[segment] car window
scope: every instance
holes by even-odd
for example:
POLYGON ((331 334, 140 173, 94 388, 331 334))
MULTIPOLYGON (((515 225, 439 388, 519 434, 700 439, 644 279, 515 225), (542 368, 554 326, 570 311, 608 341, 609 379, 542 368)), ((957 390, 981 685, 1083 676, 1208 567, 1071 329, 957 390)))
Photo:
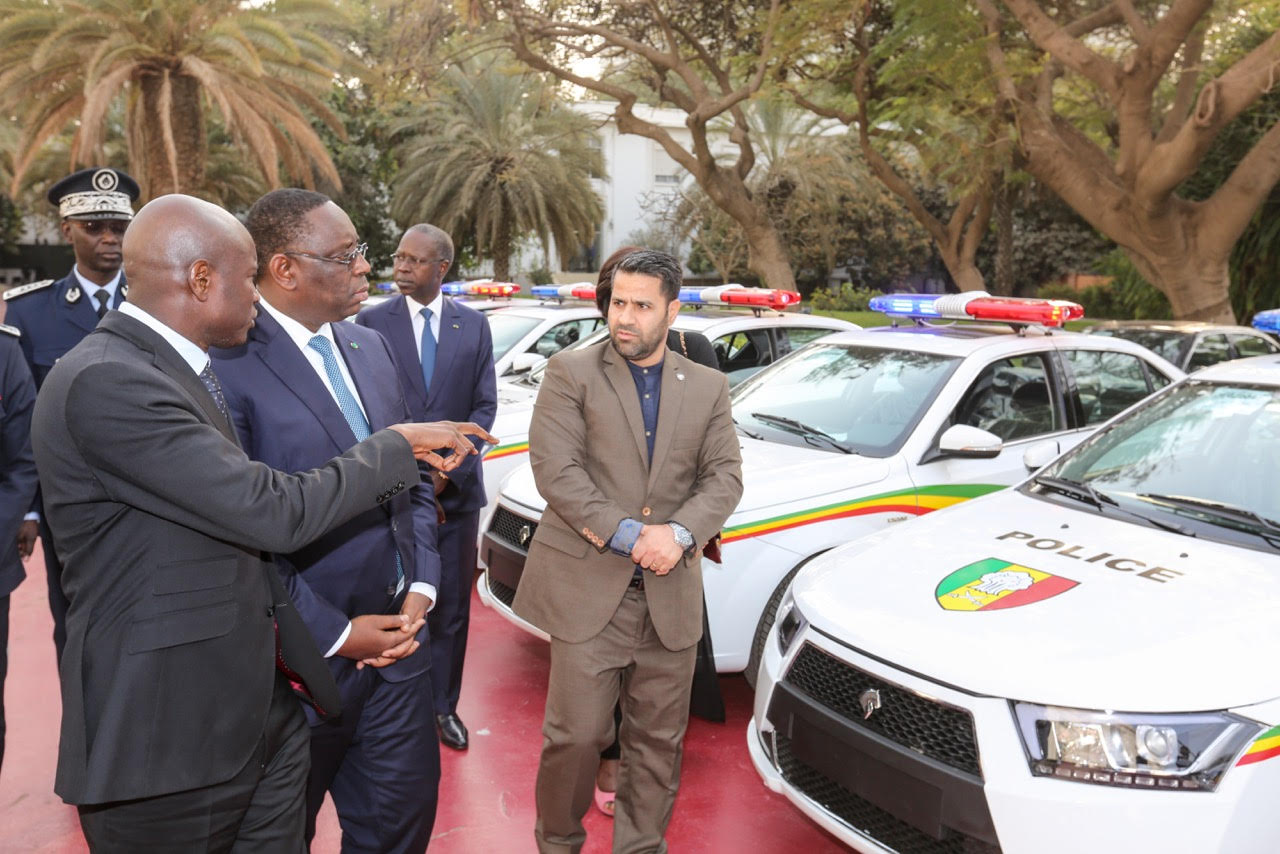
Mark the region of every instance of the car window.
POLYGON ((1156 353, 1173 364, 1181 366, 1194 338, 1193 334, 1176 330, 1156 329, 1148 329, 1140 327, 1100 327, 1089 330, 1094 334, 1105 336, 1122 338, 1136 343, 1156 353))
POLYGON ((529 350, 542 356, 549 357, 570 346, 589 335, 604 323, 601 317, 587 317, 564 322, 554 325, 541 335, 529 350))
POLYGON ((780 327, 775 329, 777 340, 779 358, 819 338, 837 331, 832 329, 817 327, 780 327))
POLYGON ((953 414, 953 423, 970 425, 990 432, 1007 442, 1049 433, 1063 429, 1063 420, 1051 392, 1047 367, 1042 355, 1031 354, 1000 360, 987 366, 966 392, 953 414))
POLYGON ((747 330, 727 334, 714 339, 712 343, 721 371, 727 373, 747 369, 756 369, 768 364, 773 357, 766 330, 747 330))
POLYGON ((1103 422, 1144 398, 1152 391, 1141 359, 1133 354, 1091 350, 1064 350, 1063 355, 1075 378, 1086 426, 1103 422))
POLYGON ((1190 372, 1229 359, 1230 355, 1227 337, 1223 334, 1210 334, 1202 337, 1197 343, 1192 353, 1186 370, 1190 372))
POLYGON ((499 359, 504 355, 517 343, 539 325, 540 319, 498 311, 487 313, 486 317, 489 323, 493 342, 493 351, 495 360, 499 359))
POLYGON ((1235 357, 1240 358, 1272 354, 1280 351, 1279 347, 1263 337, 1249 334, 1230 335, 1232 345, 1235 351, 1235 357))

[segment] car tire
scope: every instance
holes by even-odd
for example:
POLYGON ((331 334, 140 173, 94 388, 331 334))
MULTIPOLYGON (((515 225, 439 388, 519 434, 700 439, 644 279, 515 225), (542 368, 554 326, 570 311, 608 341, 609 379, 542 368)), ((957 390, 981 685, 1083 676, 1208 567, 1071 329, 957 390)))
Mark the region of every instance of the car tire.
POLYGON ((794 577, 809 561, 818 556, 815 554, 793 567, 781 580, 769 598, 758 623, 752 643, 748 661, 744 676, 749 686, 754 689, 758 670, 766 640, 776 619, 777 610, 786 591, 794 577))

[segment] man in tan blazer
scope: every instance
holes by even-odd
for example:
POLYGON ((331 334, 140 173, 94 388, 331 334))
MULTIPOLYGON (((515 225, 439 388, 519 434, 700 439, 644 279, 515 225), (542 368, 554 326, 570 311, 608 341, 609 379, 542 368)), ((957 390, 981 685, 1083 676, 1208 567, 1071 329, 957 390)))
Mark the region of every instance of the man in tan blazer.
POLYGON ((616 269, 608 313, 609 343, 553 356, 545 372, 530 429, 530 455, 538 490, 549 503, 533 540, 514 606, 517 614, 551 634, 551 667, 536 795, 538 818, 535 835, 540 852, 579 852, 586 838, 581 820, 591 803, 599 752, 613 740, 613 709, 621 693, 623 716, 613 850, 616 854, 667 851, 664 837, 677 790, 696 645, 702 630, 701 547, 717 533, 741 497, 741 459, 730 411, 726 377, 666 349, 666 331, 679 310, 680 265, 670 255, 646 250, 630 254, 616 269))

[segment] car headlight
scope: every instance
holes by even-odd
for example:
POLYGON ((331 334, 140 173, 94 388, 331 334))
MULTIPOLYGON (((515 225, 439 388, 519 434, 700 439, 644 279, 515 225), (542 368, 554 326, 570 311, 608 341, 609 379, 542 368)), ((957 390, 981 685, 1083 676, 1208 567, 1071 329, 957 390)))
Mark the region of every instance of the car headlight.
POLYGON ((788 587, 777 612, 777 639, 780 652, 785 656, 795 639, 807 624, 807 622, 798 608, 788 587))
POLYGON ((1102 712, 1014 702, 1014 710, 1033 774, 1072 781, 1135 788, 1213 791, 1238 754, 1262 728, 1260 723, 1225 712, 1174 714, 1135 714, 1102 712))

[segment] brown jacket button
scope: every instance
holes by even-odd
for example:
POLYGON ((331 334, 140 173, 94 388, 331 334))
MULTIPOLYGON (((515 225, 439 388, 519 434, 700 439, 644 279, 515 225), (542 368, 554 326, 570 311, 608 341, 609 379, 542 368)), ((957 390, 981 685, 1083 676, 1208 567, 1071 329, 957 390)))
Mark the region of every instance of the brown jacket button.
POLYGON ((652 511, 650 507, 644 506, 641 512, 642 516, 647 517, 651 515, 652 511))

